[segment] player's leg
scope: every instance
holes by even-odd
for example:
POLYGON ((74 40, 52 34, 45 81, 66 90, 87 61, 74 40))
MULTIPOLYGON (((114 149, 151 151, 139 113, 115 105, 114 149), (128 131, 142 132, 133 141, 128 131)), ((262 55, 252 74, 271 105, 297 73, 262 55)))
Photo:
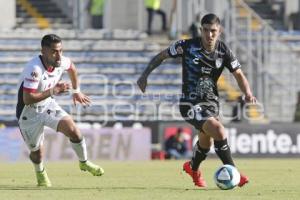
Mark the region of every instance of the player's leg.
POLYGON ((44 167, 42 158, 43 156, 43 145, 41 144, 38 150, 35 151, 31 151, 29 157, 32 162, 34 166, 37 180, 37 185, 40 186, 51 187, 51 183, 49 179, 46 171, 44 167))
POLYGON ((71 145, 77 156, 79 160, 79 165, 80 169, 84 171, 88 171, 92 174, 97 176, 101 176, 104 172, 104 170, 100 167, 88 161, 87 154, 87 150, 85 140, 80 131, 71 117, 53 100, 49 105, 46 113, 45 122, 44 120, 45 125, 53 129, 62 133, 70 139, 71 145))
POLYGON ((212 144, 212 138, 204 133, 203 131, 199 131, 198 138, 198 140, 195 145, 193 149, 193 155, 191 161, 189 162, 184 163, 183 168, 185 172, 189 174, 192 178, 195 185, 201 187, 206 187, 206 183, 199 169, 201 162, 205 160, 212 144))
POLYGON ((37 180, 37 185, 40 186, 50 187, 51 183, 47 175, 43 162, 43 153, 44 127, 42 121, 43 116, 39 113, 36 113, 34 108, 30 107, 24 107, 24 109, 22 113, 18 122, 19 124, 20 131, 27 146, 30 151, 30 153, 29 157, 32 162, 34 166, 35 171, 37 180))
POLYGON ((87 153, 85 141, 84 137, 81 134, 79 130, 76 126, 74 121, 72 120, 70 116, 66 116, 59 120, 57 127, 57 131, 61 132, 62 133, 69 138, 73 149, 78 157, 79 161, 83 162, 87 160, 87 153))
POLYGON ((57 127, 57 131, 61 132, 70 138, 71 145, 77 156, 78 156, 80 169, 84 171, 88 171, 95 176, 100 176, 104 174, 104 170, 99 166, 92 163, 92 162, 88 161, 87 154, 87 150, 85 140, 80 131, 77 127, 75 123, 70 116, 64 116, 58 123, 57 127))
POLYGON ((193 170, 198 170, 201 163, 201 162, 205 160, 209 151, 213 141, 211 137, 206 134, 202 131, 200 131, 198 135, 198 140, 193 149, 193 156, 191 162, 191 166, 193 170))
POLYGON ((224 126, 216 119, 213 117, 209 117, 204 123, 202 127, 203 131, 209 136, 213 138, 214 140, 215 151, 216 153, 223 163, 224 164, 229 164, 234 166, 234 163, 231 154, 230 148, 228 144, 224 126))
MULTIPOLYGON (((230 148, 227 141, 227 135, 226 135, 224 126, 216 119, 213 117, 209 117, 203 125, 202 128, 205 132, 205 133, 213 138, 214 138, 214 143, 215 151, 218 156, 224 164, 229 164, 234 166, 234 164, 231 153, 230 148)), ((239 185, 240 187, 249 182, 249 180, 247 176, 241 174, 240 182, 239 185)))
MULTIPOLYGON (((200 110, 199 109, 195 109, 195 106, 191 103, 187 101, 181 101, 179 106, 180 112, 183 118, 189 123, 199 130, 199 134, 198 135, 199 139, 195 145, 193 149, 193 155, 191 161, 188 161, 183 164, 183 169, 186 173, 190 175, 195 185, 199 187, 206 187, 206 183, 202 177, 201 173, 198 169, 201 162, 206 158, 206 154, 208 153, 210 145, 211 145, 211 138, 208 136, 200 132, 201 128, 202 123, 203 125, 202 119, 199 118, 201 117, 196 117, 196 111, 200 110), (201 140, 203 146, 200 146, 199 140, 201 140)), ((200 114, 202 113, 197 113, 200 114)))

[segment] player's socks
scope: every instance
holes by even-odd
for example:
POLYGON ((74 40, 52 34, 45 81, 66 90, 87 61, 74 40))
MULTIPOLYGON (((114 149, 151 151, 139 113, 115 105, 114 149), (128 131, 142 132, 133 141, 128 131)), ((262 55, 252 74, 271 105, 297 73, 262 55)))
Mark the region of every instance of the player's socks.
POLYGON ((50 187, 52 186, 47 174, 45 170, 45 169, 42 171, 36 171, 37 185, 37 186, 44 187, 50 187))
POLYGON ((96 165, 91 162, 87 160, 87 152, 86 145, 84 137, 79 143, 75 143, 71 141, 72 148, 73 148, 80 162, 79 161, 79 166, 82 171, 87 171, 91 173, 92 175, 96 176, 100 176, 104 174, 104 171, 100 166, 96 165))
POLYGON ((216 153, 223 163, 224 164, 228 164, 234 166, 234 164, 231 154, 230 148, 227 142, 227 139, 223 139, 225 140, 218 141, 214 141, 215 151, 216 153))
POLYGON ((87 161, 81 162, 80 160, 79 165, 80 169, 83 171, 87 171, 91 173, 92 175, 96 176, 100 176, 104 174, 104 170, 99 166, 89 161, 87 161))
POLYGON ((209 149, 205 149, 200 147, 199 142, 199 140, 195 145, 193 149, 193 156, 191 162, 191 166, 192 170, 197 171, 199 167, 201 162, 206 159, 207 155, 207 154, 209 151, 209 149))
POLYGON ((36 172, 40 172, 44 170, 43 160, 42 162, 37 164, 38 163, 33 163, 34 167, 36 172))
POLYGON ((71 144, 71 145, 77 156, 80 162, 81 161, 83 162, 87 160, 87 152, 86 145, 84 137, 79 143, 76 143, 70 140, 71 144))

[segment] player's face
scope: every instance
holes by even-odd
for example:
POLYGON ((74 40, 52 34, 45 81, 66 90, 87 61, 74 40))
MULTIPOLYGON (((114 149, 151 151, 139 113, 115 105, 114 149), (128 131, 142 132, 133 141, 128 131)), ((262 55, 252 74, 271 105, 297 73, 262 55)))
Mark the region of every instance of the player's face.
POLYGON ((62 51, 62 43, 52 43, 50 47, 43 47, 42 50, 43 58, 44 58, 47 65, 55 67, 60 67, 61 63, 62 51))
POLYGON ((218 24, 203 24, 201 28, 201 36, 203 45, 206 50, 210 51, 214 50, 217 39, 218 40, 220 33, 220 25, 218 24))

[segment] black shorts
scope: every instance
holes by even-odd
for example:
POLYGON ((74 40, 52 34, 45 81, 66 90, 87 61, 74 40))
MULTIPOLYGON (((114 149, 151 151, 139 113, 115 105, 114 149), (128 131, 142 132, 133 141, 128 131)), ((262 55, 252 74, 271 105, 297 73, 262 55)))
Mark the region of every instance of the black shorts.
POLYGON ((192 125, 197 129, 201 131, 204 123, 207 119, 211 117, 215 117, 217 118, 219 114, 219 103, 217 102, 209 102, 205 101, 196 103, 191 101, 181 100, 179 106, 180 112, 185 121, 186 121, 192 125))

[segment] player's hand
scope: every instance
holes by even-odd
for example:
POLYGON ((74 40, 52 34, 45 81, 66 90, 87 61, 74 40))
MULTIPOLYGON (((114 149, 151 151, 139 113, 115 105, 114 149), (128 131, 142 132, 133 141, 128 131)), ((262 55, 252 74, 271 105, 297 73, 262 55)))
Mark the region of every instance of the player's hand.
POLYGON ((142 92, 144 93, 146 89, 147 83, 147 77, 145 75, 141 75, 139 79, 137 80, 137 84, 142 92))
POLYGON ((245 95, 245 102, 248 103, 256 104, 257 102, 257 101, 256 97, 251 94, 247 95, 245 95))
POLYGON ((62 82, 60 82, 56 84, 52 89, 52 94, 54 95, 58 95, 69 91, 71 86, 70 83, 62 82))
POLYGON ((73 96, 73 102, 76 107, 77 103, 78 102, 84 106, 88 106, 92 103, 91 102, 90 98, 86 95, 80 92, 78 93, 74 93, 73 96))

